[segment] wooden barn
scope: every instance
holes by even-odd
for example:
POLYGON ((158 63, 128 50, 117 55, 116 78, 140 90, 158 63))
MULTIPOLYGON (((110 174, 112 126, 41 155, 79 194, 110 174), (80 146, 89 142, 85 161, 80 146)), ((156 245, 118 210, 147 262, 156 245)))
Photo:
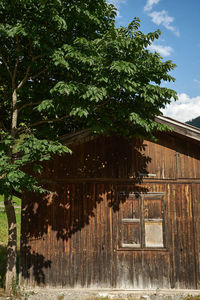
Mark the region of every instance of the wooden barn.
POLYGON ((133 140, 129 141, 119 137, 92 136, 89 130, 78 132, 63 140, 73 151, 72 155, 68 154, 62 157, 57 157, 52 161, 46 164, 41 179, 45 184, 54 193, 43 198, 38 195, 28 194, 24 197, 22 207, 21 278, 21 283, 27 286, 51 286, 71 288, 85 287, 90 288, 145 289, 157 288, 200 289, 200 130, 196 128, 165 117, 158 117, 156 121, 165 123, 173 127, 173 131, 159 134, 157 142, 133 140))

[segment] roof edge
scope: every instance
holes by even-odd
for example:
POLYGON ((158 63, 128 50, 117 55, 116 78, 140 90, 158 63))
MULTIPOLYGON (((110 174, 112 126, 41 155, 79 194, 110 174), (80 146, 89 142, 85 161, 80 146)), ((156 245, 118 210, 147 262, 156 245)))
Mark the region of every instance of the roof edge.
POLYGON ((186 137, 190 138, 197 141, 200 141, 200 129, 191 125, 184 123, 168 117, 164 116, 157 116, 156 118, 155 116, 155 121, 162 124, 165 124, 172 127, 174 132, 186 137))
MULTIPOLYGON (((191 125, 184 123, 168 117, 164 116, 157 116, 156 118, 155 116, 155 121, 161 124, 165 124, 173 128, 173 132, 178 133, 178 134, 183 136, 194 140, 200 142, 200 129, 191 125)), ((89 139, 93 139, 97 136, 93 133, 92 133, 91 129, 83 129, 70 134, 63 135, 60 139, 60 141, 64 143, 62 144, 68 145, 74 143, 78 143, 82 140, 84 141, 89 139)))
POLYGON ((64 135, 61 138, 60 136, 60 141, 66 145, 67 145, 78 142, 83 139, 85 140, 86 138, 90 137, 94 137, 94 133, 93 135, 91 129, 84 129, 82 130, 76 131, 76 132, 64 135))

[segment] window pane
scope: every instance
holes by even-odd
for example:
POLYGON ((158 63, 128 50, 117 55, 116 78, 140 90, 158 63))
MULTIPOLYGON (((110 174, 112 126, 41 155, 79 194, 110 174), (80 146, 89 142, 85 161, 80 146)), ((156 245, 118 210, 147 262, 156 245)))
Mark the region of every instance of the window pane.
POLYGON ((122 217, 125 218, 132 218, 132 199, 126 199, 126 200, 122 205, 122 217))
POLYGON ((162 218, 162 204, 161 199, 144 199, 144 217, 145 219, 149 219, 162 218))
POLYGON ((148 247, 163 247, 163 227, 162 222, 145 222, 145 246, 148 247))
POLYGON ((133 199, 133 218, 140 218, 140 211, 139 207, 140 201, 139 203, 139 198, 135 199, 133 199))
POLYGON ((122 247, 140 247, 140 223, 122 223, 122 247))
POLYGON ((131 219, 136 218, 136 219, 140 218, 139 211, 139 199, 132 198, 128 198, 123 204, 122 209, 122 218, 129 218, 131 219))

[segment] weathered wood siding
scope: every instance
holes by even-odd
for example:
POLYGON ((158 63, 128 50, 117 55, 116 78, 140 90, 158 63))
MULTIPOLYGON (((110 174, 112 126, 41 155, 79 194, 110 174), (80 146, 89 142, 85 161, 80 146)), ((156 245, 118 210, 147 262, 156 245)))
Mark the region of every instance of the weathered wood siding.
POLYGON ((70 287, 99 287, 134 288, 200 288, 200 259, 199 255, 200 243, 200 152, 197 145, 174 136, 165 134, 159 138, 159 142, 155 143, 147 141, 141 142, 136 141, 130 142, 114 137, 102 137, 86 141, 72 146, 73 154, 61 158, 57 156, 54 161, 46 164, 41 179, 46 179, 46 187, 52 190, 55 194, 42 198, 37 195, 28 194, 23 199, 22 222, 21 272, 22 276, 22 282, 27 285, 44 285, 70 287), (156 247, 137 246, 146 244, 144 233, 147 220, 156 224, 160 233, 162 224, 163 240, 160 246, 156 247), (144 195, 141 204, 135 200, 130 203, 130 197, 136 199, 138 195, 144 195), (160 194, 162 198, 162 205, 156 200, 160 194), (148 196, 153 202, 147 203, 148 196), (142 176, 148 172, 150 176, 142 176), (134 245, 126 247, 130 242, 134 245), (143 213, 143 208, 149 211, 143 213), (137 217, 140 211, 142 217, 137 217), (134 233, 136 237, 132 240, 134 233))

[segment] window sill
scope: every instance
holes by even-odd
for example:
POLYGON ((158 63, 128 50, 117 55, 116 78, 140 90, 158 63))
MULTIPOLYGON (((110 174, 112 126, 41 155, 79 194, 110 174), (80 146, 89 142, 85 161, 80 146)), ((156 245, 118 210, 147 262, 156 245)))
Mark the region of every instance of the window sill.
POLYGON ((146 248, 132 247, 119 247, 119 248, 115 250, 120 251, 141 251, 146 252, 150 251, 154 251, 158 252, 156 251, 163 252, 168 252, 168 249, 167 248, 163 248, 162 246, 162 248, 150 247, 146 248))

